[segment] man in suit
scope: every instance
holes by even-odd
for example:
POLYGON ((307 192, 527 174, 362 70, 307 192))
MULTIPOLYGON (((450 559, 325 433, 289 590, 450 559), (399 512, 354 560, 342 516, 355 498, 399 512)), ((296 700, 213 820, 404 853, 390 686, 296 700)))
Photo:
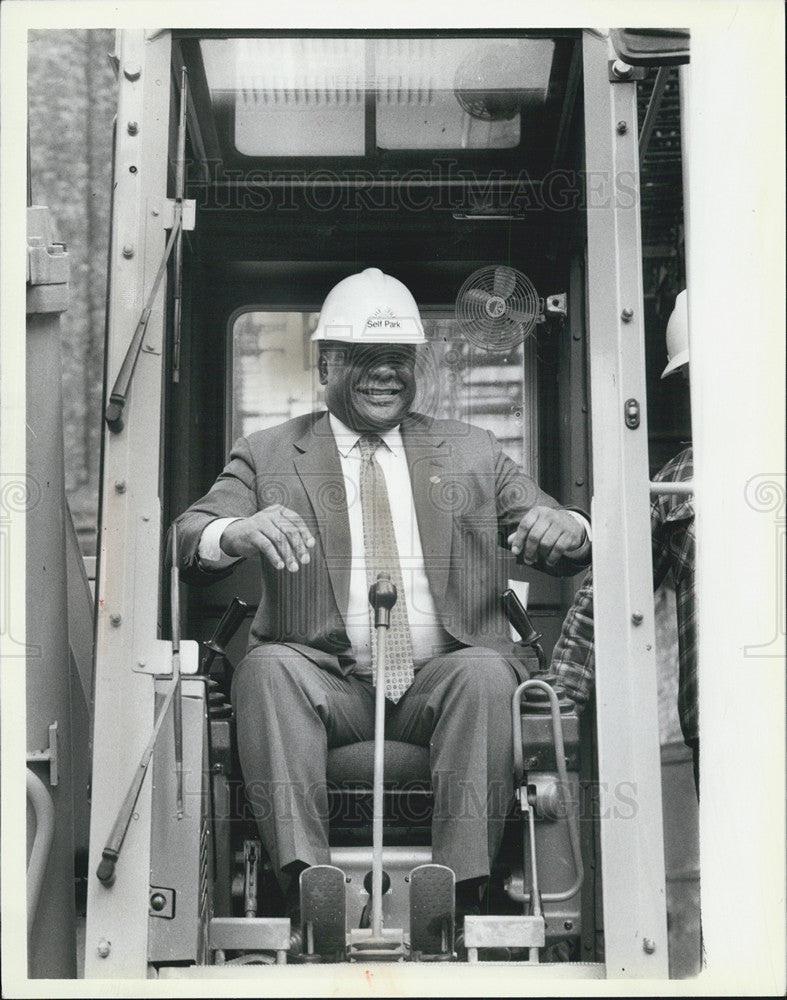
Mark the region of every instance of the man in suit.
POLYGON ((315 335, 327 409, 239 439, 217 483, 178 520, 181 574, 189 582, 209 582, 228 572, 239 558, 259 559, 263 593, 251 628, 249 652, 234 674, 232 696, 246 790, 274 868, 295 877, 306 866, 329 862, 325 776, 328 748, 373 738, 376 642, 370 622, 368 591, 379 570, 389 572, 399 592, 386 647, 387 704, 386 738, 428 746, 435 804, 432 828, 433 859, 455 870, 459 905, 470 910, 497 850, 512 795, 511 695, 524 675, 499 604, 508 577, 506 545, 519 558, 552 574, 575 574, 590 561, 588 525, 581 513, 564 510, 507 456, 490 433, 455 421, 434 420, 410 411, 415 394, 415 351, 425 340, 416 302, 403 284, 374 268, 342 280, 327 296, 315 335))

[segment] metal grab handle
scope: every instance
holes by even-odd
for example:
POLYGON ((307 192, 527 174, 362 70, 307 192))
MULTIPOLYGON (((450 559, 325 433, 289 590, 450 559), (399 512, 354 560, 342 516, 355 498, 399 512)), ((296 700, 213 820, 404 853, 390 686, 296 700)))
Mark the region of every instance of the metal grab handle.
POLYGON ((172 681, 155 721, 154 728, 120 809, 105 847, 96 873, 99 880, 109 887, 114 880, 115 868, 154 749, 157 739, 171 702, 175 700, 173 723, 175 746, 175 760, 177 783, 177 819, 183 818, 182 709, 180 695, 180 658, 179 579, 177 564, 177 527, 173 524, 172 535, 171 605, 172 631, 172 681))
POLYGON ((185 153, 188 92, 188 70, 184 64, 181 74, 181 93, 177 148, 176 175, 175 183, 176 211, 180 223, 174 258, 173 325, 172 381, 178 384, 180 377, 181 322, 182 302, 183 238, 182 222, 183 200, 185 189, 185 153))
POLYGON ((110 395, 110 400, 105 412, 105 421, 111 433, 119 433, 123 428, 123 413, 130 385, 154 303, 172 251, 176 247, 175 265, 174 318, 173 373, 179 370, 182 261, 183 202, 185 174, 185 149, 187 86, 187 73, 184 66, 182 75, 177 157, 176 194, 172 229, 150 293, 141 314, 110 395))
MULTIPOLYGON (((571 813, 567 799, 568 775, 565 759, 565 745, 563 735, 562 718, 557 696, 551 685, 540 679, 534 678, 522 683, 515 691, 512 700, 512 709, 514 733, 514 755, 516 784, 521 786, 524 770, 521 727, 521 713, 523 696, 528 689, 538 688, 546 693, 549 699, 554 743, 561 798, 564 805, 575 875, 574 883, 566 890, 552 893, 542 893, 541 897, 542 901, 557 902, 569 899, 580 889, 584 878, 584 872, 576 817, 571 813)), ((524 893, 525 901, 530 900, 530 893, 524 893)))
POLYGON ((178 685, 174 680, 168 690, 163 704, 156 718, 153 731, 130 785, 111 832, 110 836, 102 853, 102 859, 96 873, 99 880, 109 886, 114 879, 116 861, 119 857, 124 838, 129 826, 145 775, 163 722, 178 685))
POLYGON ((694 494, 694 487, 693 480, 683 481, 665 481, 649 482, 649 490, 651 495, 671 495, 690 496, 694 494))
POLYGON ((182 218, 176 211, 176 217, 152 288, 135 330, 110 394, 110 400, 105 412, 105 421, 111 433, 119 433, 123 428, 123 413, 130 385, 154 302, 170 256, 178 235, 182 226, 182 218))
POLYGON ((173 711, 174 751, 176 778, 176 800, 177 820, 182 819, 184 814, 183 797, 183 749, 182 716, 180 647, 180 605, 177 524, 173 524, 171 536, 172 552, 172 562, 170 580, 170 594, 172 634, 172 668, 173 684, 175 688, 173 711))
POLYGON ((36 820, 36 832, 27 869, 27 932, 31 933, 36 915, 45 873, 49 858, 54 835, 55 815, 54 806, 50 793, 40 778, 29 769, 26 770, 27 798, 33 808, 36 820))

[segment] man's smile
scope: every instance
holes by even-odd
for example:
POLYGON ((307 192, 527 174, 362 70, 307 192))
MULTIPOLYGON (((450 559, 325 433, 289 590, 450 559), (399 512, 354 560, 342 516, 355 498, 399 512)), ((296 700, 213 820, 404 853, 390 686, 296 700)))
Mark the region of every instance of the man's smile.
POLYGON ((402 386, 391 386, 389 387, 359 387, 357 391, 363 395, 369 397, 382 400, 395 398, 402 390, 402 386))

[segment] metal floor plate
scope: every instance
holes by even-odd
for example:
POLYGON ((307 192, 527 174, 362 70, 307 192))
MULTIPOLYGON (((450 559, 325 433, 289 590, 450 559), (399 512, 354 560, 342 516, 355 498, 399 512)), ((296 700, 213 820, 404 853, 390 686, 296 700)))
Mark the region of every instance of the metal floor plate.
POLYGON ((304 951, 309 954, 332 955, 344 952, 346 947, 346 918, 345 877, 341 869, 330 865, 319 865, 307 868, 300 875, 301 920, 304 930, 304 951))
POLYGON ((412 952, 431 955, 452 954, 454 945, 455 881, 454 872, 448 867, 436 864, 426 864, 414 868, 410 875, 410 931, 412 952))

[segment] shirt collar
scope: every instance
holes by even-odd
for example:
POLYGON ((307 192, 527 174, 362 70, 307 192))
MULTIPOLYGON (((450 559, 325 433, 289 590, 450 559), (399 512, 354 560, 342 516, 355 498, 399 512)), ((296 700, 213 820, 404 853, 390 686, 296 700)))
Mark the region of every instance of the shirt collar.
MULTIPOLYGON (((347 458, 356 447, 363 434, 348 427, 332 413, 329 410, 329 422, 339 451, 342 457, 347 458)), ((379 437, 388 450, 395 454, 401 452, 403 445, 399 425, 385 432, 378 432, 379 437)))

